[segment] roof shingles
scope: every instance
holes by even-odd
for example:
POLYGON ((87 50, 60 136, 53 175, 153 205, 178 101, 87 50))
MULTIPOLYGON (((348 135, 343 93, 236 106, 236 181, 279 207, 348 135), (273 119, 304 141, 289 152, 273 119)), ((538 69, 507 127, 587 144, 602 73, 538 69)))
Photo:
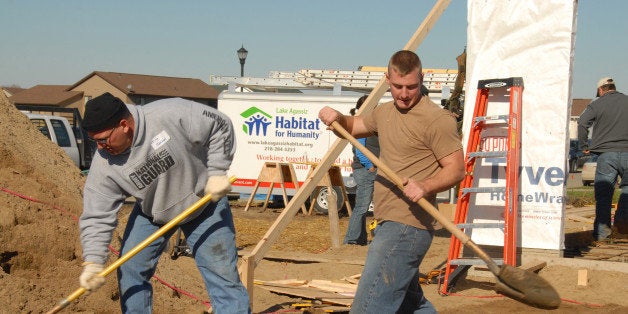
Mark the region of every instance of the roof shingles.
POLYGON ((168 97, 199 98, 204 99, 217 99, 219 92, 215 89, 201 80, 192 78, 185 78, 158 76, 110 72, 95 71, 82 80, 71 87, 71 89, 79 85, 86 80, 94 75, 97 75, 118 89, 128 94, 145 95, 168 97))
POLYGON ((10 101, 17 104, 42 105, 59 105, 75 97, 81 97, 82 92, 78 91, 68 91, 70 85, 37 85, 29 89, 20 92, 10 97, 10 101))

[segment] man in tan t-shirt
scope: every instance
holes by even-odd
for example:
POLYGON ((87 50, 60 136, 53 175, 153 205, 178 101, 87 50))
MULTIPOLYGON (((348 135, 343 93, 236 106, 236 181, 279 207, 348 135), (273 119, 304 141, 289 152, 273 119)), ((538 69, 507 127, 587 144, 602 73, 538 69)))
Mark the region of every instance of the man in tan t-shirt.
POLYGON ((400 189, 382 173, 377 174, 374 196, 375 209, 374 216, 379 221, 375 236, 370 245, 365 265, 351 309, 351 313, 392 313, 437 312, 424 296, 418 280, 419 275, 418 268, 430 245, 433 237, 436 221, 416 203, 422 198, 434 202, 437 193, 448 189, 461 181, 464 174, 463 152, 455 118, 450 112, 441 108, 426 97, 421 96, 420 89, 423 82, 422 66, 419 58, 414 52, 403 50, 395 53, 390 59, 386 76, 394 101, 377 106, 372 112, 358 116, 346 116, 328 106, 320 110, 319 117, 327 126, 336 121, 355 137, 378 136, 380 145, 380 159, 404 180, 404 190, 400 189))

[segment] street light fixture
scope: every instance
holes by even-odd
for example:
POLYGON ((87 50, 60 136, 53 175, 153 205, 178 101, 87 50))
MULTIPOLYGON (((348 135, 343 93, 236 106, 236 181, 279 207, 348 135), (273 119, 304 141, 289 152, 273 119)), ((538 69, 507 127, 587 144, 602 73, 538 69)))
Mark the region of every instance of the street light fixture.
POLYGON ((237 50, 237 54, 240 62, 241 68, 241 77, 245 76, 244 75, 244 67, 245 61, 247 57, 248 53, 248 51, 242 46, 241 48, 237 50))
MULTIPOLYGON (((240 62, 241 68, 241 77, 245 76, 244 75, 244 66, 246 58, 248 54, 248 51, 242 46, 241 48, 237 50, 237 54, 240 62)), ((243 91, 243 87, 241 87, 241 91, 243 91)))

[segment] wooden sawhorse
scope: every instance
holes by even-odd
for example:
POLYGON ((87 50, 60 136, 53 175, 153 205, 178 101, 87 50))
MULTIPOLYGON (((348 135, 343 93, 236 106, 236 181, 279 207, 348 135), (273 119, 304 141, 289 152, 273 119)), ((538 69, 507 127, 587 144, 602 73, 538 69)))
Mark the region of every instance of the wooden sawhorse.
MULTIPOLYGON (((261 183, 266 182, 270 184, 261 212, 266 209, 273 190, 275 183, 279 183, 281 186, 285 204, 288 204, 288 198, 286 190, 285 182, 293 182, 295 189, 299 189, 299 183, 295 173, 294 167, 289 163, 265 162, 265 163, 261 170, 256 183, 248 200, 244 210, 247 211, 252 202, 261 183)), ((305 205, 301 205, 302 211, 305 215, 307 212, 305 205)))

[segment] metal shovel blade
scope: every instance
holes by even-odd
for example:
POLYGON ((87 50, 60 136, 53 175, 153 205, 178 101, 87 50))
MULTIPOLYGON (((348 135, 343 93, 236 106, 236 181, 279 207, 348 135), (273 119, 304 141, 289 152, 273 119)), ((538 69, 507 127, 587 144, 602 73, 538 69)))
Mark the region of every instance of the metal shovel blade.
POLYGON ((499 274, 497 274, 497 282, 495 285, 495 290, 500 293, 511 298, 534 307, 545 309, 555 309, 559 307, 561 303, 560 296, 551 284, 550 284, 537 274, 531 271, 514 267, 510 265, 502 265, 499 274))

